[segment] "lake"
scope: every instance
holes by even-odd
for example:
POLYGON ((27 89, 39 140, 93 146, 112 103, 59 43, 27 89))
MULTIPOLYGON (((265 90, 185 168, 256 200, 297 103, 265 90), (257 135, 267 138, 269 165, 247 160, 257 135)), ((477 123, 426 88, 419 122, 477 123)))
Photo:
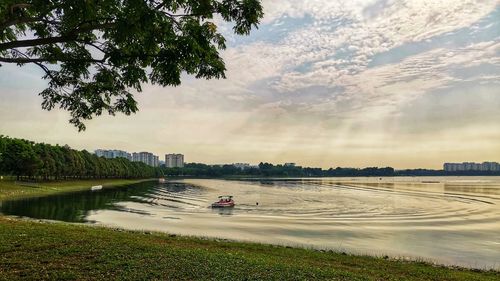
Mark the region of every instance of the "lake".
POLYGON ((402 177, 398 178, 319 178, 240 180, 192 179, 170 181, 163 184, 148 182, 125 187, 72 193, 10 201, 0 202, 0 212, 7 215, 104 225, 129 229, 154 231, 267 243, 344 251, 357 254, 386 255, 403 258, 422 259, 443 264, 480 268, 500 268, 500 177, 402 177), (218 195, 234 195, 236 207, 232 209, 210 209, 210 205, 218 195))

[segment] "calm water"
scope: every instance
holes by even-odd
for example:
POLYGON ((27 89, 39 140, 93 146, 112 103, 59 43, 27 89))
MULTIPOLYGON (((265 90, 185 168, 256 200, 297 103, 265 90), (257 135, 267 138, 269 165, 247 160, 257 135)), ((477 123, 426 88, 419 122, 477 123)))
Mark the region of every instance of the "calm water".
POLYGON ((163 231, 171 233, 206 236, 347 251, 354 253, 420 258, 441 263, 483 268, 500 268, 500 177, 478 177, 442 178, 361 178, 347 179, 332 178, 314 179, 242 181, 206 180, 181 180, 164 184, 152 183, 142 183, 130 187, 81 192, 0 203, 0 211, 5 214, 66 221, 93 223, 132 229, 163 231), (230 210, 214 210, 208 207, 218 196, 225 194, 234 195, 237 206, 230 210))

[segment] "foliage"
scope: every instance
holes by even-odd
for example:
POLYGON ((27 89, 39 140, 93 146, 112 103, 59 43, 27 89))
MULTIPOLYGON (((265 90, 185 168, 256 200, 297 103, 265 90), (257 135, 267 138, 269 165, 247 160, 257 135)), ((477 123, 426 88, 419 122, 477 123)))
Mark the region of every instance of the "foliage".
POLYGON ((324 177, 347 176, 351 177, 360 176, 394 176, 394 169, 390 167, 382 168, 373 167, 361 169, 351 168, 340 168, 324 170, 320 168, 316 168, 284 165, 274 165, 270 163, 261 163, 256 167, 251 167, 243 169, 238 168, 232 165, 209 165, 198 163, 188 163, 182 168, 163 168, 163 174, 171 176, 183 176, 206 177, 241 176, 283 177, 324 177))
POLYGON ((234 34, 247 35, 263 16, 260 0, 60 0, 3 0, 0 4, 0 63, 35 64, 43 70, 49 86, 39 94, 43 97, 42 108, 50 110, 57 106, 71 112, 71 122, 81 130, 85 129, 83 121, 106 112, 112 115, 120 112, 128 115, 137 111, 137 103, 131 91, 141 92, 141 83, 149 82, 163 86, 176 86, 180 84, 182 72, 193 75, 197 78, 224 78, 226 67, 218 52, 225 48, 225 39, 214 22, 232 22, 234 34))
POLYGON ((141 162, 132 162, 124 158, 107 159, 102 157, 99 157, 84 150, 80 151, 72 149, 67 146, 52 145, 41 143, 36 143, 26 140, 0 136, 0 174, 9 174, 17 176, 17 178, 25 177, 31 179, 80 179, 103 178, 145 178, 156 177, 158 174, 158 169, 149 166, 141 162))
POLYGON ((418 169, 395 170, 391 167, 343 168, 339 167, 326 169, 309 167, 292 166, 282 165, 274 165, 270 163, 261 163, 256 167, 251 167, 243 169, 238 168, 233 165, 209 165, 198 163, 188 163, 182 168, 170 168, 162 167, 162 171, 165 175, 172 176, 205 177, 225 177, 232 176, 255 177, 382 177, 405 176, 499 176, 500 172, 488 171, 462 171, 450 172, 442 170, 418 169))

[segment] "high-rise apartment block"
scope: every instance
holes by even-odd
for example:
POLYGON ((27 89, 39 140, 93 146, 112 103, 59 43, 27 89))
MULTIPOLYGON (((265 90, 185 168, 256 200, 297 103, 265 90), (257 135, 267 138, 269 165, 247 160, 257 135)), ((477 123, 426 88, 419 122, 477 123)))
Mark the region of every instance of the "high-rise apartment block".
POLYGON ((137 153, 133 153, 132 156, 132 161, 137 162, 142 162, 150 166, 157 167, 159 166, 159 157, 149 152, 139 152, 137 153))
POLYGON ((455 172, 456 171, 487 171, 496 172, 500 171, 500 164, 496 162, 486 162, 480 163, 468 162, 465 162, 461 163, 444 163, 443 167, 445 171, 455 172))
POLYGON ((166 154, 165 157, 165 163, 166 167, 172 168, 173 167, 184 167, 184 155, 182 154, 166 154))
POLYGON ((142 162, 150 166, 157 167, 159 166, 159 156, 154 155, 154 154, 149 152, 129 153, 125 151, 119 150, 112 150, 96 149, 95 154, 100 157, 111 158, 115 158, 122 157, 127 159, 130 161, 138 162, 142 162))
POLYGON ((113 158, 118 158, 120 157, 125 158, 129 160, 132 160, 132 158, 131 154, 125 151, 119 150, 111 150, 97 149, 96 151, 95 149, 95 153, 98 157, 113 158))

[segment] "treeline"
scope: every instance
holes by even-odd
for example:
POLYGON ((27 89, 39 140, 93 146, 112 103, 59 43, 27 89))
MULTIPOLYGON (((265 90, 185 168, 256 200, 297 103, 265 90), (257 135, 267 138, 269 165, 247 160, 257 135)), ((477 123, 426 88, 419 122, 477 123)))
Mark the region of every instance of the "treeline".
POLYGON ((268 163, 261 163, 256 167, 252 167, 243 169, 230 165, 209 165, 198 163, 188 163, 182 168, 162 168, 163 173, 167 176, 210 177, 239 176, 285 177, 337 177, 378 176, 394 176, 394 169, 390 167, 381 168, 373 167, 361 169, 353 168, 331 168, 327 170, 320 168, 315 168, 295 166, 275 165, 268 163))
POLYGON ((274 165, 270 163, 261 163, 256 167, 239 168, 232 165, 210 165, 198 163, 188 163, 182 168, 155 168, 140 162, 132 162, 124 158, 107 159, 88 152, 75 150, 67 146, 63 146, 32 142, 28 140, 12 138, 0 135, 0 175, 12 175, 20 179, 40 179, 45 180, 56 179, 87 179, 110 178, 147 178, 163 176, 174 177, 178 176, 191 177, 205 177, 209 178, 233 176, 256 177, 368 177, 413 176, 477 176, 500 175, 500 172, 470 171, 447 172, 442 170, 416 169, 394 171, 391 167, 377 168, 379 167, 357 168, 343 168, 339 167, 327 169, 284 165, 274 165))
POLYGON ((210 165, 198 163, 188 163, 182 168, 171 168, 161 167, 162 171, 166 176, 205 177, 209 178, 214 177, 241 176, 248 177, 382 177, 405 176, 500 176, 500 172, 484 171, 463 171, 449 172, 442 170, 420 169, 416 169, 396 170, 391 167, 377 168, 379 167, 357 168, 342 168, 340 167, 327 169, 295 166, 275 165, 268 163, 261 163, 256 167, 251 167, 243 169, 230 165, 210 165))
POLYGON ((408 169, 402 170, 395 171, 395 176, 500 176, 500 171, 475 171, 471 170, 465 171, 446 171, 442 170, 422 169, 408 169))
POLYGON ((63 146, 38 143, 22 139, 11 138, 0 135, 0 175, 11 175, 15 176, 19 179, 40 179, 44 180, 55 179, 85 179, 108 178, 146 178, 158 176, 159 170, 140 162, 132 162, 124 158, 107 159, 102 157, 99 157, 85 150, 81 151, 75 150, 67 146, 63 146))

